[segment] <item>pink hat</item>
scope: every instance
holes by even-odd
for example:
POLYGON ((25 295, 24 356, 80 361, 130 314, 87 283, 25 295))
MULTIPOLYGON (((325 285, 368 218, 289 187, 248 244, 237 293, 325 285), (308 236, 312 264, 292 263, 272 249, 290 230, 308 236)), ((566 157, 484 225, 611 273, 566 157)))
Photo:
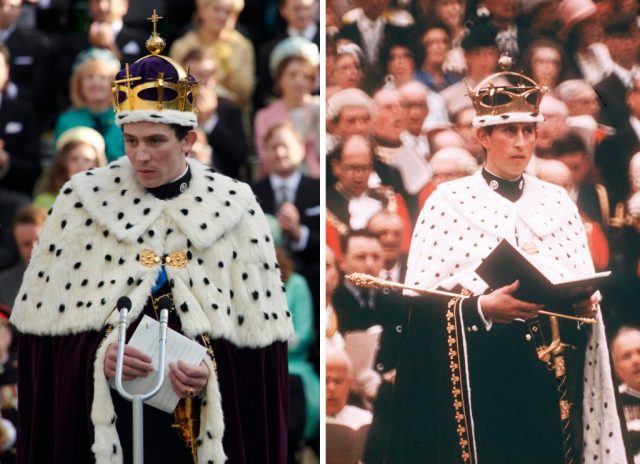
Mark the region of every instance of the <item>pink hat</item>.
POLYGON ((592 0, 562 0, 558 6, 557 10, 557 14, 563 24, 562 29, 562 35, 566 36, 575 25, 591 16, 597 12, 597 8, 595 4, 592 0))

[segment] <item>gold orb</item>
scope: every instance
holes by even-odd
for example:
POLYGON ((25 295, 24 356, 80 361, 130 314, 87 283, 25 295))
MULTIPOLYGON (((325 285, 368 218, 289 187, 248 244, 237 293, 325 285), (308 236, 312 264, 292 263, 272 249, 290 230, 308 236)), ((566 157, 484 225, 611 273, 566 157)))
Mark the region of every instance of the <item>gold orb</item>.
POLYGON ((151 54, 156 55, 161 53, 165 49, 166 44, 163 38, 157 35, 153 35, 146 41, 145 45, 151 54))

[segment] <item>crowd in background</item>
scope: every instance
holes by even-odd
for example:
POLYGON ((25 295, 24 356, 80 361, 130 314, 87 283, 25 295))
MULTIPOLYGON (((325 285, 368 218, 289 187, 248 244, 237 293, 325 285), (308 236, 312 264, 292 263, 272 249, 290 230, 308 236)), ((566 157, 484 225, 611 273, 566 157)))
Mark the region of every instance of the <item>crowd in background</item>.
MULTIPOLYGON (((406 324, 400 311, 389 311, 384 291, 357 287, 343 277, 352 273, 366 273, 387 281, 404 283, 409 246, 421 207, 439 183, 471 175, 482 168, 485 154, 470 123, 476 112, 468 95, 471 89, 510 62, 512 71, 523 72, 547 89, 539 109, 546 119, 538 125, 536 147, 526 173, 565 187, 580 211, 596 270, 612 270, 612 278, 602 291, 601 309, 609 337, 640 324, 640 24, 638 1, 634 0, 330 0, 326 9, 327 141, 326 240, 327 270, 327 329, 326 388, 327 434, 340 423, 360 432, 351 444, 327 442, 329 462, 383 462, 395 375, 395 354, 406 324), (378 351, 372 365, 362 365, 362 352, 356 349, 353 336, 363 331, 377 341, 378 351), (371 336, 382 328, 379 338, 371 336)), ((640 344, 625 346, 627 363, 640 370, 640 344)), ((456 247, 455 239, 437 246, 456 247)), ((638 391, 626 389, 636 400, 640 399, 638 391)), ((619 346, 634 338, 618 338, 619 346)))
POLYGON ((318 0, 166 0, 162 1, 90 0, 35 1, 27 0, 0 0, 0 304, 0 406, 4 419, 0 423, 0 462, 14 462, 12 422, 15 416, 17 363, 11 346, 16 345, 7 322, 25 267, 47 214, 63 185, 75 173, 100 167, 125 155, 125 145, 113 111, 112 81, 118 71, 148 53, 145 43, 154 27, 167 44, 163 53, 185 67, 199 82, 197 142, 190 155, 216 171, 251 184, 271 224, 296 333, 289 345, 291 416, 289 428, 289 462, 314 462, 319 454, 319 304, 320 218, 319 93, 320 39, 318 0), (154 11, 161 18, 153 24, 150 20, 154 11))

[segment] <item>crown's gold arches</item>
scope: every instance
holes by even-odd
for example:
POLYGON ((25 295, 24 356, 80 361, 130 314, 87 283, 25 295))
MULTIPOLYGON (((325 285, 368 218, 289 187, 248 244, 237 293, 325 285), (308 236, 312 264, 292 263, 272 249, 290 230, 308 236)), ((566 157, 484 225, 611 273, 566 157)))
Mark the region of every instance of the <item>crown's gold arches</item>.
POLYGON ((487 77, 478 84, 473 90, 469 88, 469 95, 478 116, 499 115, 510 113, 530 113, 534 116, 538 114, 541 101, 544 94, 547 90, 547 86, 537 84, 534 80, 522 74, 508 71, 503 71, 487 77), (495 82, 505 79, 516 83, 507 85, 503 84, 496 85, 495 82))
POLYGON ((142 110, 173 110, 197 113, 198 81, 188 79, 188 72, 178 63, 166 56, 160 55, 165 46, 165 41, 159 35, 156 30, 158 20, 163 18, 156 14, 155 8, 152 15, 149 19, 153 24, 153 31, 145 45, 151 54, 137 60, 136 64, 153 56, 166 61, 176 72, 178 76, 177 82, 172 82, 173 78, 165 79, 164 73, 160 72, 156 78, 143 83, 136 83, 142 79, 138 76, 131 76, 128 63, 125 67, 125 78, 113 81, 112 88, 114 109, 116 112, 142 110), (146 99, 141 96, 142 92, 149 89, 156 89, 157 98, 153 100, 146 99), (167 99, 165 89, 173 91, 176 96, 171 99, 167 99), (122 92, 125 98, 118 98, 122 92))

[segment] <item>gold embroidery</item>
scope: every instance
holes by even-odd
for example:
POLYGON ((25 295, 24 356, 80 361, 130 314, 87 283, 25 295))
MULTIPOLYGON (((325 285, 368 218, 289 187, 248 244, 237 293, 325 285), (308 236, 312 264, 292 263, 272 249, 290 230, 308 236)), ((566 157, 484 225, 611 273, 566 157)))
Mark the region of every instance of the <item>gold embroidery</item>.
POLYGON ((153 267, 163 262, 168 265, 177 268, 185 268, 189 260, 185 252, 180 250, 174 252, 169 255, 162 257, 158 255, 153 251, 148 249, 143 249, 140 253, 140 263, 146 267, 153 267))
POLYGON ((526 253, 530 254, 534 254, 538 253, 538 250, 536 246, 533 242, 525 242, 521 247, 526 253))
POLYGON ((446 328, 448 334, 447 339, 447 343, 449 347, 448 354, 450 362, 449 366, 450 368, 451 392, 453 400, 454 413, 454 417, 456 421, 456 431, 458 435, 462 462, 465 463, 472 463, 472 456, 470 450, 469 431, 466 414, 463 395, 462 378, 460 370, 460 354, 458 349, 459 343, 458 337, 457 322, 455 315, 456 307, 460 300, 459 297, 449 300, 446 316, 447 321, 446 328))

